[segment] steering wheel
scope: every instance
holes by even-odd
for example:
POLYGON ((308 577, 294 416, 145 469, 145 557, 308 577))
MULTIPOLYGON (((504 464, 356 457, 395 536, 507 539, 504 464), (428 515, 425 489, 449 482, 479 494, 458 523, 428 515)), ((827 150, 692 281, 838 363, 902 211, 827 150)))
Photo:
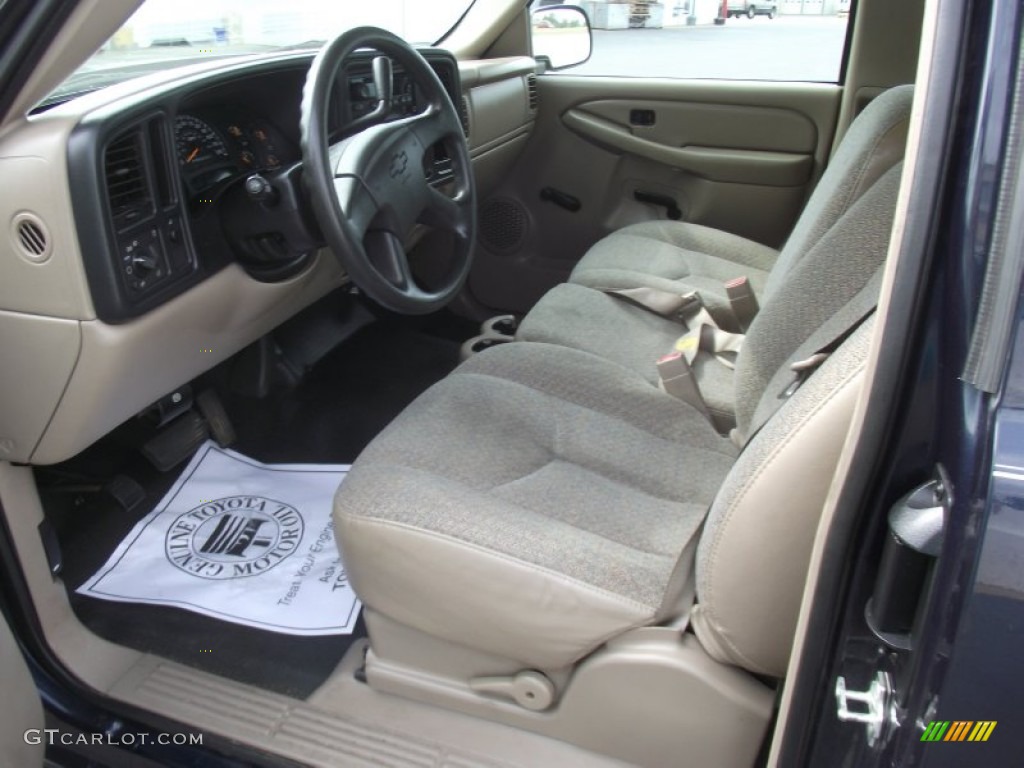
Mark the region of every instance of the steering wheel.
POLYGON ((304 180, 314 214, 327 243, 355 284, 383 307, 404 314, 426 314, 442 308, 461 290, 470 270, 476 231, 475 188, 471 163, 460 120, 446 90, 426 60, 401 38, 379 28, 365 27, 350 30, 324 46, 314 60, 306 80, 301 107, 301 144, 304 180), (336 84, 336 77, 350 55, 360 48, 371 48, 382 54, 372 61, 378 99, 377 108, 331 135, 329 117, 334 95, 348 93, 348 83, 336 84), (411 270, 405 244, 410 233, 419 224, 450 233, 453 251, 447 275, 428 290, 418 285, 411 270), (393 59, 417 85, 417 115, 390 120, 393 59), (453 169, 449 195, 433 187, 427 180, 431 148, 440 142, 446 150, 453 169))

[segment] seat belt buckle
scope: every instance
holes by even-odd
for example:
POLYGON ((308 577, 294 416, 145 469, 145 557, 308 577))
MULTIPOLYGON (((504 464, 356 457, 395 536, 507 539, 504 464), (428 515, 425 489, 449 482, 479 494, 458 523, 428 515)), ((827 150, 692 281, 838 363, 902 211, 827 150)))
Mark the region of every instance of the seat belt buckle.
POLYGON ((731 310, 740 328, 741 332, 746 333, 751 323, 759 310, 759 305, 751 287, 747 275, 726 282, 725 287, 731 310))
POLYGON ((659 376, 660 387, 667 393, 681 400, 694 407, 707 417, 709 413, 690 365, 681 352, 674 352, 660 357, 656 363, 659 376))
POLYGON ((680 304, 674 313, 674 320, 688 327, 692 318, 698 314, 704 307, 703 301, 699 293, 694 291, 679 295, 680 304))

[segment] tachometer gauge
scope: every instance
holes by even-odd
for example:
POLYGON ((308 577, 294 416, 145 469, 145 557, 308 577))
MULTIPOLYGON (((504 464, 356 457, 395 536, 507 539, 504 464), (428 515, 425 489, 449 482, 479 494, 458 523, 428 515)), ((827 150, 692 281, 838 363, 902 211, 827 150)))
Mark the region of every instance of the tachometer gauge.
POLYGON ((210 125, 195 117, 186 115, 177 117, 175 123, 176 145, 179 161, 182 166, 187 166, 211 160, 228 158, 228 151, 223 139, 210 125))

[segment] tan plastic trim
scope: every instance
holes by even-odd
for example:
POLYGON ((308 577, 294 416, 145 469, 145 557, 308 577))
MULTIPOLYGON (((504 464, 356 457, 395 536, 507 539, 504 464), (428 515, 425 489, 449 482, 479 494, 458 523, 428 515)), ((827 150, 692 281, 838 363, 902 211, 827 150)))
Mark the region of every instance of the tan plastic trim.
POLYGON ((905 0, 895 3, 890 0, 857 0, 856 23, 851 42, 842 104, 834 147, 838 144, 861 108, 875 95, 885 89, 914 81, 918 60, 918 48, 925 0, 905 0))
MULTIPOLYGON (((693 636, 670 627, 644 627, 623 634, 578 664, 567 682, 552 678, 559 691, 555 705, 543 711, 534 711, 503 696, 479 692, 473 684, 481 670, 475 653, 390 622, 372 624, 373 645, 366 658, 367 679, 373 689, 553 737, 641 766, 752 766, 772 710, 773 692, 744 671, 712 660, 693 636), (460 663, 460 650, 466 650, 467 663, 460 663)), ((499 676, 528 671, 507 662, 495 664, 492 672, 499 676)))
POLYGON ((471 149, 485 146, 506 136, 512 138, 517 131, 532 122, 532 116, 529 109, 527 88, 525 78, 519 75, 471 88, 468 93, 469 101, 471 132, 469 142, 471 149))
POLYGON ((502 59, 466 61, 460 62, 460 75, 470 128, 468 141, 477 183, 478 196, 481 200, 505 178, 526 144, 526 140, 534 128, 536 113, 530 109, 527 76, 534 70, 534 60, 522 57, 511 57, 502 59))
POLYGON ((459 61, 459 68, 461 85, 464 90, 478 86, 510 78, 526 76, 536 70, 536 62, 533 58, 517 56, 494 59, 472 60, 459 61))
POLYGON ((66 157, 68 138, 76 122, 73 118, 48 114, 39 117, 9 122, 0 136, 0 178, 17 179, 17 183, 0 185, 0 310, 4 310, 71 319, 92 319, 95 315, 85 276, 71 205, 66 157), (50 255, 42 262, 26 258, 12 232, 14 222, 27 213, 39 218, 45 226, 50 242, 50 255))
POLYGON ((561 117, 567 126, 584 137, 615 150, 635 155, 715 181, 776 186, 796 186, 808 182, 813 167, 813 160, 810 155, 750 150, 692 146, 672 147, 634 135, 629 129, 611 121, 592 115, 581 109, 571 109, 561 117))
POLYGON ((26 580, 34 609, 44 632, 47 644, 59 659, 82 681, 100 691, 106 691, 128 669, 140 659, 138 652, 113 644, 86 630, 72 612, 65 588, 61 581, 52 575, 39 531, 44 515, 31 468, 0 462, 0 497, 6 517, 6 522, 16 549, 21 571, 26 580))
POLYGON ((80 323, 76 321, 13 313, 0 311, 0 346, 4 361, 0 368, 0 448, 0 460, 27 461, 40 440, 64 392, 80 353, 82 343, 80 323))
POLYGON ((4 682, 4 695, 0 701, 0 764, 7 766, 37 766, 43 764, 44 754, 43 742, 29 743, 23 738, 27 731, 46 727, 42 706, 35 685, 20 649, 4 617, 0 614, 0 675, 4 682))
POLYGON ((37 464, 52 464, 69 458, 142 409, 248 345, 343 282, 340 267, 331 254, 322 251, 313 266, 301 275, 283 283, 267 284, 252 279, 239 267, 233 264, 179 297, 137 319, 119 326, 93 321, 81 323, 82 344, 80 357, 63 397, 30 461, 37 464))
POLYGON ((517 0, 475 0, 460 23, 447 38, 441 41, 440 45, 451 51, 459 59, 471 59, 483 57, 488 49, 515 20, 519 16, 526 13, 525 5, 517 0))

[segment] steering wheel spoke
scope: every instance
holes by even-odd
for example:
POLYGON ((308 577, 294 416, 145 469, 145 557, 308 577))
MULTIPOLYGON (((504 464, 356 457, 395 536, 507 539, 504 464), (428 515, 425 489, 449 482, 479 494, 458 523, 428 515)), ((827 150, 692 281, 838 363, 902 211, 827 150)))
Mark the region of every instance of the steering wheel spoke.
POLYGON ((453 198, 434 188, 429 188, 427 205, 421 214, 419 220, 422 224, 445 231, 453 233, 464 238, 470 225, 471 211, 466 210, 468 197, 463 193, 453 198))
POLYGON ((398 236, 387 230, 374 230, 368 233, 365 241, 367 253, 370 261, 377 273, 396 289, 407 295, 414 295, 418 290, 402 242, 398 236))
MULTIPOLYGON (((429 148, 440 142, 444 142, 446 147, 455 136, 451 122, 446 117, 443 110, 436 105, 432 104, 422 113, 417 115, 409 120, 409 127, 421 142, 424 148, 429 148)), ((461 124, 457 124, 458 138, 462 139, 461 124)))
POLYGON ((349 175, 334 177, 334 188, 339 207, 358 238, 362 240, 379 214, 379 209, 374 198, 359 178, 349 175))

